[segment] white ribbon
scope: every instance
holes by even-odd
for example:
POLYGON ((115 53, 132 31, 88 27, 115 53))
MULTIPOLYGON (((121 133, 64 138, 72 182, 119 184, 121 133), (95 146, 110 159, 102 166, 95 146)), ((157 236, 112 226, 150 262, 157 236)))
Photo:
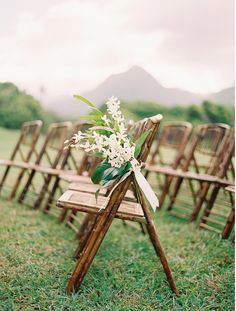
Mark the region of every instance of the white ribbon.
POLYGON ((159 207, 159 202, 157 197, 156 196, 156 195, 148 182, 141 172, 141 166, 137 160, 135 159, 131 161, 132 169, 133 173, 134 171, 135 178, 140 188, 144 194, 147 200, 150 204, 152 208, 154 211, 155 212, 157 207, 159 207))
POLYGON ((159 202, 157 197, 156 196, 156 195, 148 182, 141 172, 141 166, 137 160, 135 159, 134 158, 131 162, 132 168, 125 174, 124 174, 120 180, 113 188, 110 192, 108 197, 110 197, 114 190, 133 172, 135 176, 135 178, 141 190, 154 211, 155 212, 157 207, 159 207, 159 202))

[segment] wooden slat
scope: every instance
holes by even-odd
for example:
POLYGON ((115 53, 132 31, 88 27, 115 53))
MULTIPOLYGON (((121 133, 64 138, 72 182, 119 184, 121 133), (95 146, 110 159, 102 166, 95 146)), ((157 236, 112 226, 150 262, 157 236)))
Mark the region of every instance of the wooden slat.
POLYGON ((228 211, 232 208, 232 204, 229 202, 225 200, 219 200, 219 197, 217 197, 217 199, 214 203, 214 207, 218 207, 219 209, 224 210, 227 212, 228 211))
POLYGON ((75 227, 77 226, 75 226, 70 222, 69 221, 65 224, 68 226, 75 232, 77 233, 79 230, 79 229, 75 227))
MULTIPOLYGON (((93 184, 90 180, 90 183, 74 182, 73 182, 69 185, 68 190, 78 191, 88 193, 95 193, 100 187, 99 185, 93 184)), ((129 200, 134 201, 135 199, 135 197, 132 191, 130 190, 128 190, 125 196, 125 200, 129 200)), ((101 188, 99 195, 103 195, 103 196, 107 194, 107 188, 101 188)))
POLYGON ((44 210, 44 213, 51 215, 57 218, 57 216, 58 218, 60 214, 58 213, 57 213, 51 209, 49 210, 44 210))
POLYGON ((91 178, 87 176, 84 176, 68 173, 63 172, 58 176, 65 181, 69 182, 70 183, 74 182, 77 183, 75 182, 87 183, 91 183, 91 178))
MULTIPOLYGON (((103 197, 99 196, 97 202, 94 194, 85 193, 76 191, 68 190, 59 198, 58 202, 60 207, 65 207, 69 205, 74 206, 76 210, 83 210, 83 208, 86 208, 94 211, 94 213, 100 213, 98 212, 104 210, 109 200, 109 198, 107 197, 103 197)), ((126 214, 132 216, 144 217, 143 211, 140 204, 126 201, 123 201, 120 206, 118 210, 119 214, 126 214)))
POLYGON ((235 186, 229 186, 225 188, 225 190, 230 192, 235 193, 235 186))
POLYGON ((216 176, 214 176, 206 174, 192 172, 188 171, 184 171, 180 169, 175 169, 157 166, 152 166, 148 165, 144 168, 147 170, 153 172, 160 173, 165 175, 169 175, 175 177, 180 177, 188 179, 193 179, 198 181, 215 183, 225 185, 233 185, 233 182, 232 182, 228 180, 219 178, 216 176))
POLYGON ((218 225, 225 226, 225 223, 211 218, 209 217, 203 216, 203 218, 202 219, 208 222, 210 222, 218 225))
POLYGON ((74 219, 78 224, 81 224, 82 223, 82 219, 80 219, 77 215, 71 214, 70 217, 74 219))
MULTIPOLYGON (((82 192, 91 193, 95 193, 100 187, 101 186, 91 183, 74 182, 69 185, 68 190, 78 191, 82 192)), ((101 195, 105 195, 108 189, 102 188, 99 194, 101 195)))
POLYGON ((208 225, 204 223, 200 223, 199 227, 200 226, 202 228, 203 228, 213 231, 217 233, 221 233, 221 230, 215 228, 208 225))
POLYGON ((0 165, 5 165, 3 166, 10 165, 11 165, 12 161, 7 159, 0 159, 0 165))
MULTIPOLYGON (((226 219, 227 215, 224 214, 214 210, 210 209, 206 209, 206 212, 210 212, 210 214, 221 217, 225 217, 226 219)), ((228 212, 229 214, 229 211, 228 212)))

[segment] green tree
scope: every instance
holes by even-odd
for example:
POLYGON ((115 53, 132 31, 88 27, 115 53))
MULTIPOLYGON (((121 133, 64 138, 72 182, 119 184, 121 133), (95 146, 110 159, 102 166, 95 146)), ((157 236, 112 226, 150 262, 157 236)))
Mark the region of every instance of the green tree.
POLYGON ((208 121, 208 122, 217 123, 226 123, 232 126, 234 125, 234 109, 230 107, 228 107, 210 102, 211 101, 204 101, 202 104, 203 109, 205 114, 208 121))
POLYGON ((15 129, 20 128, 23 122, 28 121, 39 119, 43 120, 45 125, 47 126, 49 122, 53 121, 58 120, 54 114, 46 112, 42 107, 38 101, 30 95, 24 91, 20 91, 14 84, 8 82, 4 83, 0 83, 0 126, 8 128, 12 128, 15 129))

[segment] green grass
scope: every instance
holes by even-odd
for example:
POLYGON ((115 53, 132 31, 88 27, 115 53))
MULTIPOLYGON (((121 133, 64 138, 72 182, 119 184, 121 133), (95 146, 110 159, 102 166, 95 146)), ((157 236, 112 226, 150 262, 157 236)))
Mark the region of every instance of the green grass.
MULTIPOLYGON (((65 288, 68 280, 75 266, 72 256, 77 244, 72 231, 63 225, 58 224, 52 217, 45 215, 40 211, 34 211, 22 205, 2 200, 0 204, 0 310, 128 310, 234 310, 234 246, 230 240, 223 240, 216 234, 197 229, 195 224, 189 224, 169 216, 163 210, 155 215, 155 221, 162 244, 164 248, 181 295, 178 299, 173 295, 169 288, 159 260, 156 256, 147 237, 132 228, 125 228, 119 220, 114 221, 78 293, 71 296, 66 295, 65 288)), ((11 139, 4 139, 4 156, 11 150, 14 134, 11 139)), ((0 145, 0 158, 2 153, 2 139, 0 145)), ((8 134, 6 131, 3 137, 8 138, 8 134)), ((3 135, 0 129, 0 138, 3 135)))

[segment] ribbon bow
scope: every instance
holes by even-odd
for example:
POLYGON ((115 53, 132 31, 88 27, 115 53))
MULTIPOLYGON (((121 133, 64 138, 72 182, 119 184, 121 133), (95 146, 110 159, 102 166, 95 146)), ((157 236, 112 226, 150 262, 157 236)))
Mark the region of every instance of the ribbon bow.
POLYGON ((155 212, 157 207, 159 207, 159 202, 157 197, 156 196, 156 195, 148 182, 141 172, 141 166, 137 160, 135 159, 134 158, 131 162, 131 168, 127 173, 123 175, 119 182, 115 185, 111 191, 110 190, 109 197, 110 197, 113 191, 133 172, 136 180, 139 186, 146 198, 149 203, 154 211, 155 212))

